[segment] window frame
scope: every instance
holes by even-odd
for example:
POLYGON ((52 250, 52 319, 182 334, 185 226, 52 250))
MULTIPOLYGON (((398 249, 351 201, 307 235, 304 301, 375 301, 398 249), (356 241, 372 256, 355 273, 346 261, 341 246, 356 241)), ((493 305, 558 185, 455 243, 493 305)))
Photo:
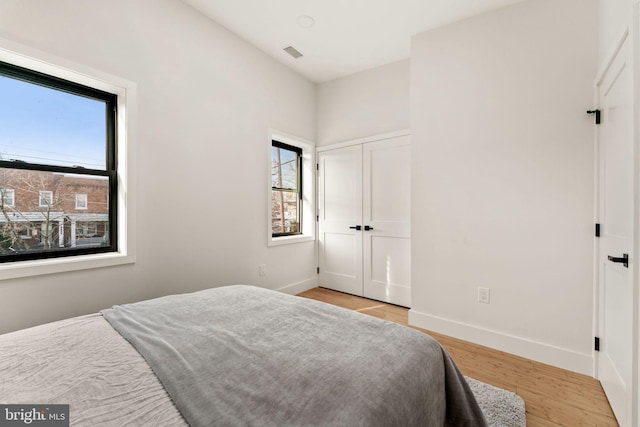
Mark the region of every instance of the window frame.
POLYGON ((117 153, 116 178, 119 184, 117 194, 112 195, 117 202, 117 251, 82 255, 64 257, 28 260, 0 263, 0 281, 12 279, 131 264, 136 262, 136 201, 137 197, 136 176, 136 163, 137 93, 137 84, 129 80, 50 53, 46 52, 0 37, 0 61, 22 67, 109 93, 117 97, 116 121, 117 153))
POLYGON ((15 189, 14 189, 5 188, 0 190, 1 195, 4 206, 11 208, 15 207, 15 189), (8 191, 12 195, 11 199, 11 203, 8 203, 5 201, 7 194, 8 191))
POLYGON ((75 194, 75 209, 78 210, 87 210, 88 208, 88 195, 86 194, 75 194), (79 206, 79 196, 84 196, 84 206, 79 206))
MULTIPOLYGON (((26 170, 66 174, 99 176, 109 178, 109 199, 108 213, 110 225, 109 245, 86 248, 71 247, 67 248, 55 247, 49 250, 19 251, 12 253, 0 255, 0 263, 29 260, 46 259, 112 252, 116 252, 118 247, 117 202, 118 187, 117 172, 117 161, 116 120, 118 96, 114 94, 55 76, 6 62, 0 60, 0 76, 7 77, 43 87, 102 102, 105 106, 105 170, 80 167, 72 167, 49 164, 32 163, 21 160, 6 160, 0 159, 0 168, 14 170, 26 170)), ((49 190, 40 190, 38 196, 38 204, 40 208, 50 208, 54 201, 54 193, 49 190), (48 203, 44 198, 45 193, 50 196, 48 203)))
POLYGON ((20 238, 31 239, 33 236, 30 226, 26 226, 26 232, 23 234, 19 234, 20 238))
POLYGON ((49 190, 40 190, 38 193, 38 207, 42 208, 46 208, 50 207, 53 203, 53 192, 49 190), (44 195, 48 195, 47 199, 46 201, 44 195))
POLYGON ((315 144, 302 138, 273 129, 268 130, 268 178, 267 215, 267 247, 305 242, 315 240, 316 227, 315 196, 315 178, 316 174, 315 153, 315 144), (272 178, 271 174, 272 162, 272 145, 274 140, 302 150, 300 161, 300 171, 302 183, 300 190, 301 197, 300 204, 300 233, 288 235, 273 235, 272 222, 272 178))
POLYGON ((81 231, 80 237, 92 237, 96 235, 97 233, 97 223, 94 221, 84 221, 78 224, 81 224, 76 226, 79 228, 82 228, 82 233, 81 231), (91 229, 91 232, 87 231, 91 229))
MULTIPOLYGON (((298 202, 296 213, 297 215, 298 231, 292 232, 274 233, 272 228, 272 237, 276 238, 281 237, 298 235, 302 234, 303 220, 303 190, 304 184, 302 172, 302 148, 287 144, 274 139, 272 142, 272 147, 292 152, 296 154, 296 187, 295 189, 287 187, 274 187, 272 184, 272 198, 274 191, 283 193, 287 192, 297 194, 298 202)), ((274 165, 272 160, 271 168, 273 169, 274 165)), ((272 226, 273 224, 273 216, 272 218, 272 226)))

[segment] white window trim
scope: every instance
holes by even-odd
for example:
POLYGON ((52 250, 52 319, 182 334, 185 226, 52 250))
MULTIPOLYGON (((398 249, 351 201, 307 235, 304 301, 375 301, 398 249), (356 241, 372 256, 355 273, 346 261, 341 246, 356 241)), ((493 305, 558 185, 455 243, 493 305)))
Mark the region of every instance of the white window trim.
POLYGON ((127 80, 6 39, 0 38, 0 61, 12 64, 75 82, 118 95, 117 129, 118 183, 118 251, 103 254, 83 255, 28 261, 20 261, 0 263, 0 280, 97 268, 134 263, 136 259, 136 239, 135 228, 136 202, 135 143, 137 111, 137 84, 127 80))
POLYGON ((39 192, 39 207, 41 207, 45 208, 50 207, 53 203, 53 191, 42 190, 40 191, 39 192), (46 195, 49 197, 45 197, 49 200, 42 201, 45 199, 44 195, 46 195))
POLYGON ((4 205, 4 206, 13 208, 14 206, 15 208, 15 190, 13 189, 4 189, 2 195, 2 197, 6 199, 7 194, 11 194, 12 195, 11 199, 11 203, 6 202, 5 200, 4 205))
POLYGON ((86 194, 76 194, 75 197, 75 209, 78 210, 87 210, 88 208, 88 195, 86 194), (84 206, 79 206, 79 196, 84 196, 85 200, 84 201, 84 206))
POLYGON ((315 208, 315 144, 310 141, 273 129, 269 129, 268 142, 268 172, 267 181, 268 185, 267 216, 267 233, 267 246, 274 246, 311 241, 315 240, 316 219, 315 208), (302 188, 302 233, 297 235, 273 237, 272 224, 272 214, 271 157, 272 143, 273 139, 292 146, 298 147, 302 149, 302 179, 303 183, 302 188))

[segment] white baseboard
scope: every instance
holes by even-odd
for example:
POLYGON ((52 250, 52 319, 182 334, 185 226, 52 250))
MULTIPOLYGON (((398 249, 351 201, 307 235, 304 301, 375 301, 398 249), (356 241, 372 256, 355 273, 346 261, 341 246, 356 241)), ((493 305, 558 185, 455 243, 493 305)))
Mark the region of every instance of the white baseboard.
POLYGON ((312 278, 311 278, 295 283, 276 289, 277 291, 293 295, 309 290, 318 286, 318 280, 317 276, 312 278))
POLYGON ((593 377, 593 355, 585 354, 543 343, 460 322, 434 316, 411 309, 409 313, 409 324, 424 329, 502 351, 536 361, 593 377))

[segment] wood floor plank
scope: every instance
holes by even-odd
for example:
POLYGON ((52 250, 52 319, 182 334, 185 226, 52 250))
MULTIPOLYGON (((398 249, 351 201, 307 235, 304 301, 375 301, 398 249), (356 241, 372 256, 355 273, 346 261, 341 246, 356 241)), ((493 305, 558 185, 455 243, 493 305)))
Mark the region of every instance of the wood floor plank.
MULTIPOLYGON (((414 327, 415 329, 432 336, 447 350, 465 375, 516 393, 525 400, 527 423, 527 427, 588 426, 606 427, 618 425, 599 382, 593 378, 554 367, 479 345, 414 327)), ((408 309, 322 288, 315 288, 298 295, 303 297, 321 301, 408 326, 408 309)))

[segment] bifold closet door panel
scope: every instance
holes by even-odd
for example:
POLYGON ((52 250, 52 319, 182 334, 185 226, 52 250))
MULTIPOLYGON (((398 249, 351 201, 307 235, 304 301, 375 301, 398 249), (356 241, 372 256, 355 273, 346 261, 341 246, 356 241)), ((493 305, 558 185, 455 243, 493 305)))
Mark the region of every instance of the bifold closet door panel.
POLYGON ((409 307, 411 295, 410 264, 411 255, 410 250, 410 137, 406 136, 386 140, 363 144, 363 296, 378 300, 409 307))
POLYGON ((344 148, 322 152, 318 156, 319 258, 319 285, 332 289, 361 296, 363 292, 363 256, 362 223, 362 145, 356 145, 344 148))

